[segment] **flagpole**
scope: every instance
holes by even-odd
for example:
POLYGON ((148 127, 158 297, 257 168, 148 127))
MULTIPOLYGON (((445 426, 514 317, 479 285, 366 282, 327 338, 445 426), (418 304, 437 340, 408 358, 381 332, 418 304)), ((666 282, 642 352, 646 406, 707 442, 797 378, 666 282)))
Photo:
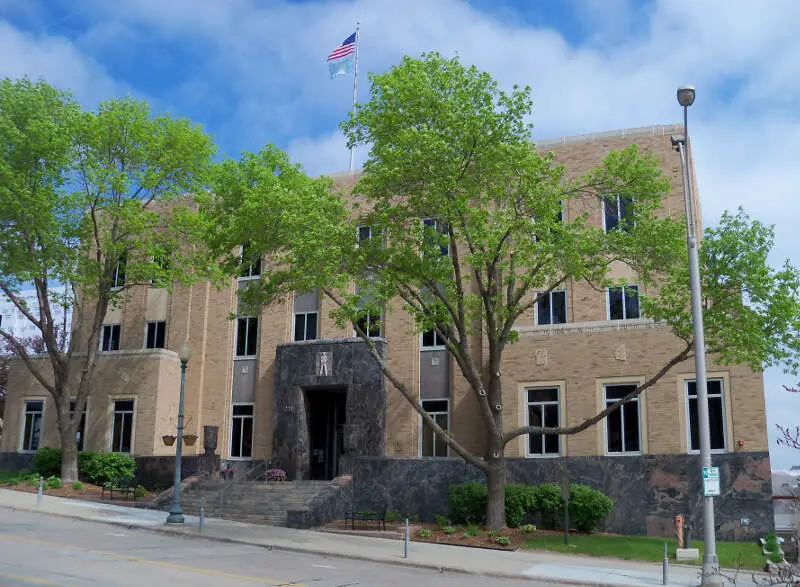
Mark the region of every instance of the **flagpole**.
MULTIPOLYGON (((357 97, 358 66, 359 62, 359 40, 360 20, 357 24, 355 34, 356 35, 355 42, 355 57, 354 76, 353 99, 353 112, 355 112, 357 97)), ((354 150, 351 146, 350 151, 350 172, 354 172, 354 150)))

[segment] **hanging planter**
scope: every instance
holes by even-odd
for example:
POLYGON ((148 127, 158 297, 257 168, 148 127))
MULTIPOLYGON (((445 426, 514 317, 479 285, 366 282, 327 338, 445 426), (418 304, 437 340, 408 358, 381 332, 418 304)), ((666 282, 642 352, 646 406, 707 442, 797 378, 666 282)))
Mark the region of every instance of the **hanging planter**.
POLYGON ((172 435, 162 435, 162 440, 166 446, 171 446, 175 443, 176 439, 176 436, 172 435))
POLYGON ((190 434, 188 435, 184 435, 183 438, 184 443, 188 446, 193 446, 196 442, 198 438, 198 436, 194 434, 190 434))

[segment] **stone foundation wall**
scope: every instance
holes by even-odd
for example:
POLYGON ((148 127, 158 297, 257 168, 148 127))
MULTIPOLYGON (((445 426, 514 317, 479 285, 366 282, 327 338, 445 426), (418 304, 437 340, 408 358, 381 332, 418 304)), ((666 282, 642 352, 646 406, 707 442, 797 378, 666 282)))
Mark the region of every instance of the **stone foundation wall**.
POLYGON ((33 471, 34 467, 34 459, 35 455, 32 453, 0 452, 0 470, 18 470, 25 469, 33 471))
MULTIPOLYGON (((673 517, 679 513, 684 514, 695 538, 702 536, 702 486, 699 455, 651 455, 639 457, 583 457, 548 459, 529 459, 513 458, 507 460, 507 482, 534 484, 559 481, 562 471, 567 468, 573 481, 600 489, 615 501, 615 509, 601 528, 610 532, 633 535, 674 536, 673 517)), ((355 503, 385 503, 387 508, 433 520, 435 515, 448 513, 447 490, 450 485, 467 481, 485 481, 484 473, 460 459, 423 458, 359 457, 353 460, 353 498, 355 503)), ((769 454, 765 453, 735 453, 714 455, 713 464, 721 468, 721 495, 715 499, 716 523, 720 540, 751 539, 774 530, 769 454)))
MULTIPOLYGON (((148 457, 135 457, 137 474, 139 478, 139 483, 148 489, 167 489, 173 485, 175 476, 175 457, 163 456, 150 456, 148 457)), ((215 455, 191 455, 181 457, 181 479, 200 473, 218 474, 219 468, 219 457, 215 455)))

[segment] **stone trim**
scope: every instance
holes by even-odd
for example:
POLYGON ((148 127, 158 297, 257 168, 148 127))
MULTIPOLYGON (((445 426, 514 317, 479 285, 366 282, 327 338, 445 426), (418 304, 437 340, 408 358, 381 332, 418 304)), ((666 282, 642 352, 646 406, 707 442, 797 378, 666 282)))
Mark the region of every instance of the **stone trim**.
POLYGON ((640 318, 627 320, 609 320, 569 323, 550 325, 529 325, 515 326, 514 329, 522 336, 526 335, 546 337, 565 334, 577 334, 614 331, 633 329, 662 328, 668 328, 667 323, 657 322, 649 318, 640 318))

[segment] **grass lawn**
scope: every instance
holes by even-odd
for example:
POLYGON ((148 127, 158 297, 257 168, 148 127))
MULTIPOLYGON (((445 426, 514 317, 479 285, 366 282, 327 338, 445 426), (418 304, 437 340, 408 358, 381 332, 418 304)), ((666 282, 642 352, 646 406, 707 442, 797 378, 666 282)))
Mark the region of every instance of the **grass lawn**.
MULTIPOLYGON (((663 560, 664 545, 665 539, 657 537, 594 535, 577 535, 569 537, 569 545, 563 544, 563 535, 551 534, 541 534, 524 542, 521 548, 547 550, 598 556, 603 556, 659 562, 663 560)), ((742 569, 755 570, 762 570, 765 560, 760 548, 755 542, 720 542, 716 545, 721 568, 737 568, 740 554, 742 569)), ((670 560, 675 561, 676 539, 667 539, 670 560)), ((702 561, 703 551, 703 541, 693 540, 691 545, 700 549, 700 557, 698 564, 702 561)))

